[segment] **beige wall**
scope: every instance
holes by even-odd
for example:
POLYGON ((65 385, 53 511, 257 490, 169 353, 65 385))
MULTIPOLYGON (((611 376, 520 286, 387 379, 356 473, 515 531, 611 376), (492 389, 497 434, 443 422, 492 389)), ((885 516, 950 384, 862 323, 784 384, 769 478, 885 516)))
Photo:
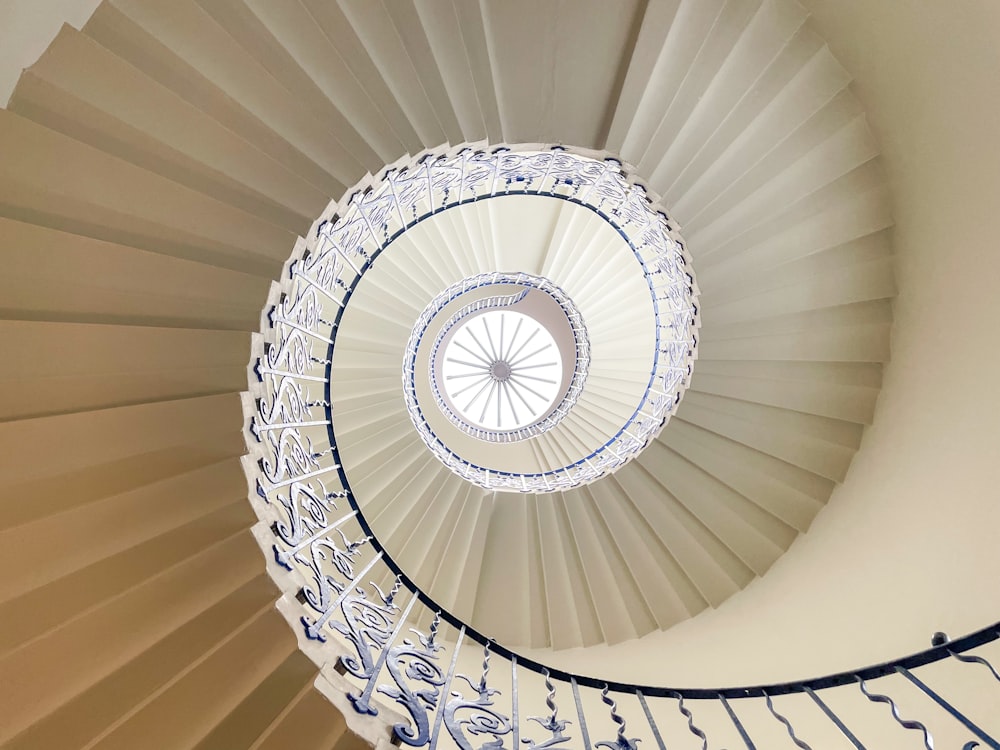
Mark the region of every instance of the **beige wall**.
POLYGON ((539 656, 589 674, 691 685, 730 684, 804 677, 887 659, 928 647, 931 633, 939 628, 956 637, 1000 619, 998 532, 1000 528, 1000 346, 1000 44, 1000 5, 993 0, 963 0, 951 3, 904 0, 807 0, 817 29, 852 74, 882 148, 895 202, 898 285, 892 355, 875 417, 846 480, 810 528, 764 577, 719 607, 664 632, 615 647, 539 656))
POLYGON ((96 8, 101 0, 0 0, 0 107, 6 105, 22 70, 34 63, 52 40, 64 22, 79 28, 84 24, 96 8))

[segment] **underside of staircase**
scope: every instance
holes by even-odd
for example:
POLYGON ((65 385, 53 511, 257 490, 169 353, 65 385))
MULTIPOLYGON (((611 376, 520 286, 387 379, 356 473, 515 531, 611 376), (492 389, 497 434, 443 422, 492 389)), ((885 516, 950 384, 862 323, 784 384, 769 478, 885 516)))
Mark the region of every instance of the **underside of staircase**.
MULTIPOLYGON (((345 338, 341 406, 361 503, 383 545, 417 584, 456 615, 510 647, 559 648, 621 642, 663 629, 719 604, 765 572, 815 517, 845 474, 873 412, 889 347, 893 282, 888 198, 875 147, 849 80, 796 3, 784 0, 706 0, 539 2, 256 0, 106 0, 81 30, 65 26, 38 62, 25 71, 0 121, 0 331, 6 355, 0 391, 0 440, 5 456, 0 495, 0 745, 6 748, 334 748, 351 750, 364 744, 312 684, 317 672, 274 605, 277 594, 249 528, 256 522, 241 465, 247 364, 271 283, 312 221, 354 184, 407 154, 464 142, 569 144, 622 155, 661 197, 680 225, 695 263, 702 320, 695 376, 676 417, 641 456, 611 477, 566 494, 520 495, 482 490, 447 472, 424 447, 399 407, 399 349, 422 307, 443 288, 440 275, 409 273, 411 299, 390 285, 369 291, 372 337, 345 338)), ((615 372, 595 375, 596 392, 614 401, 615 372)), ((481 272, 495 253, 460 270, 481 272)), ((589 423, 598 432, 604 415, 596 406, 589 423)))

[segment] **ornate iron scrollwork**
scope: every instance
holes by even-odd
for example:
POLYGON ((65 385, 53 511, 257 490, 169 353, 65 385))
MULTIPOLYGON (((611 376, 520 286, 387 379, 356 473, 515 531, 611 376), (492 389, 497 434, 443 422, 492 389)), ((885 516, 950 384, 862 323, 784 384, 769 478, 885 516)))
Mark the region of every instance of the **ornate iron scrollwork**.
POLYGON ((558 707, 555 701, 555 687, 551 681, 549 671, 544 669, 545 686, 547 691, 546 704, 550 712, 547 717, 529 716, 527 720, 536 722, 552 734, 549 738, 539 743, 530 738, 524 738, 520 741, 527 745, 529 750, 547 750, 568 741, 572 738, 563 732, 571 721, 558 718, 558 707))
POLYGON ((640 740, 636 738, 627 738, 626 733, 626 722, 622 716, 618 713, 616 701, 609 696, 609 689, 606 684, 602 691, 601 696, 603 702, 610 707, 610 713, 612 721, 618 726, 617 735, 614 741, 602 741, 595 743, 597 747, 606 747, 610 750, 637 750, 637 745, 640 740))
POLYGON ((398 576, 392 588, 387 595, 375 584, 371 584, 381 602, 369 599, 368 595, 362 587, 355 588, 354 593, 344 597, 341 602, 343 621, 332 622, 331 626, 352 644, 358 656, 345 655, 340 657, 339 663, 353 676, 366 680, 372 676, 374 669, 373 650, 380 651, 385 648, 391 636, 398 608, 394 603, 394 599, 401 586, 401 581, 398 576))
POLYGON ((343 531, 337 530, 344 547, 328 536, 321 537, 309 544, 309 556, 307 560, 296 559, 304 563, 312 573, 314 586, 305 585, 303 594, 308 604, 319 612, 324 612, 331 606, 335 597, 343 593, 348 583, 340 581, 326 571, 328 564, 332 565, 335 571, 346 578, 349 583, 354 574, 354 561, 361 547, 369 541, 369 536, 349 543, 343 531))
POLYGON ((430 720, 427 712, 437 710, 440 691, 446 679, 436 660, 443 648, 436 640, 440 621, 440 613, 436 613, 427 636, 414 629, 410 629, 417 637, 416 645, 411 639, 404 639, 402 643, 390 648, 386 665, 397 687, 380 685, 377 690, 403 706, 411 715, 412 727, 399 723, 394 726, 393 730, 396 737, 405 744, 416 747, 426 745, 430 738, 430 720), (414 691, 409 681, 428 685, 423 689, 414 691))
POLYGON ((484 649, 483 672, 478 684, 465 675, 455 675, 467 683, 477 694, 475 698, 467 699, 458 691, 452 691, 453 700, 449 701, 444 710, 444 723, 450 735, 462 750, 501 750, 504 746, 504 737, 512 732, 511 719, 493 708, 494 704, 492 696, 501 693, 499 689, 489 687, 487 683, 490 657, 490 648, 488 642, 484 649), (487 735, 494 738, 475 748, 467 735, 487 735), (466 711, 471 712, 462 719, 458 714, 466 711))

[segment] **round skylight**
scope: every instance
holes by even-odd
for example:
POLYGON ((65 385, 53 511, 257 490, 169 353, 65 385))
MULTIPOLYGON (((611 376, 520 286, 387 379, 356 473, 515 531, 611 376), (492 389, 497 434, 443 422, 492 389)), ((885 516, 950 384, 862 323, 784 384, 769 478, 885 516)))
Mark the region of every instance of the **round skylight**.
POLYGON ((589 346, 585 324, 571 299, 548 279, 525 273, 495 273, 466 278, 440 293, 422 313, 411 335, 404 374, 404 389, 416 408, 410 413, 425 438, 434 440, 418 408, 417 379, 426 376, 436 408, 458 429, 477 440, 494 443, 509 443, 528 440, 553 428, 572 407, 583 387, 589 366, 589 346), (426 348, 426 369, 416 367, 415 359, 423 344, 426 348))
POLYGON ((458 415, 469 423, 489 430, 508 431, 531 425, 547 414, 560 394, 563 377, 563 364, 557 341, 544 325, 528 315, 513 311, 489 310, 463 321, 444 348, 441 371, 445 395, 458 415))

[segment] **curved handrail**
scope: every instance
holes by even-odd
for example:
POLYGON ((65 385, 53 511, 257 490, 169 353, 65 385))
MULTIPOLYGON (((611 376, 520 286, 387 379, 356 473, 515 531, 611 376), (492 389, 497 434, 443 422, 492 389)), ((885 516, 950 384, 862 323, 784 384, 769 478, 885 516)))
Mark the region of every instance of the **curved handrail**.
MULTIPOLYGON (((870 680, 896 673, 898 668, 913 669, 947 659, 1000 639, 1000 621, 961 637, 904 657, 858 669, 848 670, 808 679, 748 686, 709 688, 682 688, 607 680, 570 672, 525 657, 475 629, 443 608, 415 584, 380 543, 351 492, 348 497, 359 524, 375 549, 381 553, 383 562, 406 588, 412 592, 427 609, 440 615, 441 619, 457 629, 463 629, 466 636, 484 647, 488 645, 492 653, 508 660, 515 660, 519 666, 568 683, 574 681, 579 685, 600 690, 607 687, 616 692, 629 693, 642 692, 645 696, 668 697, 680 696, 690 700, 704 699, 760 697, 802 693, 852 684, 859 679, 870 680)), ((346 482, 346 473, 341 478, 346 482)))

